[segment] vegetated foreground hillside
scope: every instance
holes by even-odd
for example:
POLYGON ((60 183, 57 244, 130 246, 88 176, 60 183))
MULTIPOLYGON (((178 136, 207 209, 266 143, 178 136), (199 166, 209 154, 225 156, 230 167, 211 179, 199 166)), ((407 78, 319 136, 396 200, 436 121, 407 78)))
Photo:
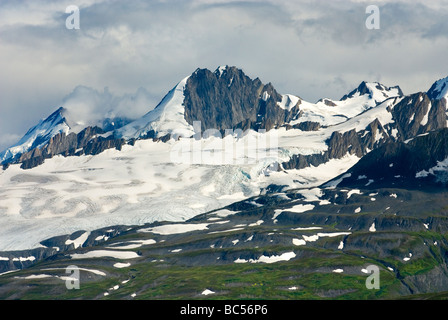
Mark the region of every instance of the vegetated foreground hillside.
POLYGON ((448 199, 444 189, 427 187, 422 190, 407 190, 398 188, 362 189, 343 189, 335 187, 282 191, 281 188, 203 215, 182 223, 156 223, 143 226, 102 229, 95 232, 78 232, 70 236, 49 239, 43 244, 54 246, 70 243, 68 248, 25 269, 0 276, 0 299, 387 299, 410 298, 444 298, 448 282, 446 263, 447 240, 446 236, 448 199), (66 267, 74 265, 80 268, 80 288, 69 290, 66 286, 66 267), (380 269, 379 289, 368 289, 366 285, 372 264, 380 269))

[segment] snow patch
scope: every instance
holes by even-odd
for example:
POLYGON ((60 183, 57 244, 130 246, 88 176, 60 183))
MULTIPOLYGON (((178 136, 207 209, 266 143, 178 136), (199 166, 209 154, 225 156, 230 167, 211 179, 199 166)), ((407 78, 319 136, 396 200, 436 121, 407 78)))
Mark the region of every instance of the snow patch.
POLYGON ((343 273, 344 272, 343 269, 336 269, 331 272, 338 273, 343 273))
POLYGON ((340 182, 341 183, 343 180, 343 179, 351 177, 351 173, 346 173, 340 178, 336 180, 332 181, 331 181, 325 185, 325 187, 330 188, 336 188, 340 182))
POLYGON ((125 268, 130 266, 132 264, 128 263, 115 263, 113 266, 116 268, 125 268))
POLYGON ((292 238, 292 243, 297 246, 299 246, 306 245, 306 241, 302 239, 300 239, 294 238, 293 240, 292 238))
POLYGON ((207 289, 205 290, 200 294, 208 296, 206 295, 208 295, 216 293, 208 289, 207 289))
POLYGON ((299 227, 295 228, 290 229, 296 231, 312 230, 318 230, 323 228, 321 227, 299 227))
POLYGON ((270 97, 269 93, 266 91, 264 91, 262 95, 262 100, 266 102, 270 97))
POLYGON ((13 258, 12 261, 17 262, 17 261, 22 262, 30 261, 34 261, 37 259, 33 256, 28 256, 30 257, 23 257, 13 258))
POLYGON ((119 259, 132 259, 137 258, 139 257, 137 253, 130 251, 123 251, 101 250, 92 250, 94 251, 89 251, 85 253, 73 254, 69 256, 73 259, 81 259, 100 258, 107 257, 119 259))
POLYGON ((284 261, 288 261, 293 258, 297 255, 293 252, 287 252, 280 255, 267 256, 263 255, 257 259, 250 259, 248 260, 239 258, 234 261, 234 263, 248 263, 246 262, 253 263, 265 263, 269 264, 284 261))
POLYGON ((135 240, 127 242, 121 242, 115 243, 112 245, 108 247, 106 247, 107 249, 126 250, 140 248, 141 246, 154 244, 157 242, 156 241, 152 239, 149 239, 145 240, 135 240), (127 245, 122 245, 125 244, 127 245))
POLYGON ((163 235, 167 235, 185 233, 193 231, 197 231, 204 230, 208 229, 209 224, 203 223, 201 224, 170 224, 153 227, 150 228, 146 228, 138 230, 139 232, 152 233, 163 235))
POLYGON ((353 194, 357 194, 361 195, 362 194, 360 190, 358 189, 352 189, 354 190, 350 190, 347 194, 347 199, 351 197, 353 194))
POLYGON ((428 121, 429 113, 431 109, 432 105, 432 104, 430 101, 428 108, 428 109, 423 118, 421 122, 420 123, 421 126, 423 126, 427 125, 428 121))
POLYGON ((293 95, 287 94, 286 95, 282 95, 282 99, 280 103, 279 101, 277 104, 277 106, 285 110, 290 111, 293 107, 297 105, 297 104, 300 100, 300 98, 293 95))
POLYGON ((286 212, 301 213, 313 210, 315 206, 310 204, 304 204, 306 205, 300 204, 298 205, 296 205, 290 208, 282 209, 276 209, 272 218, 272 219, 276 219, 282 212, 286 212))
POLYGON ((88 238, 90 234, 90 232, 86 232, 81 235, 81 236, 74 240, 66 240, 65 245, 69 245, 73 244, 75 249, 79 248, 80 247, 85 243, 88 238))

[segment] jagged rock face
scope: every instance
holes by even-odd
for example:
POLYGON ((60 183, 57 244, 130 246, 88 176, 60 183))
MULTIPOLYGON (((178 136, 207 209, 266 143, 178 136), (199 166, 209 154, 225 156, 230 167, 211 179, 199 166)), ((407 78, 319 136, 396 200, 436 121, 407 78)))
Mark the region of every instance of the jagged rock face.
POLYGON ((401 137, 405 140, 430 131, 446 127, 446 117, 445 113, 446 109, 446 100, 441 100, 431 101, 425 93, 417 93, 406 97, 393 108, 392 111, 396 126, 401 137))
POLYGON ((425 175, 419 178, 417 173, 437 166, 438 162, 444 161, 448 156, 448 128, 435 131, 423 136, 417 137, 407 143, 403 142, 396 142, 384 144, 363 157, 361 160, 348 171, 351 175, 343 179, 338 186, 345 187, 360 187, 365 186, 368 180, 372 180, 371 186, 376 187, 384 185, 388 186, 393 185, 397 186, 401 185, 418 187, 424 184, 439 185, 446 185, 446 181, 442 181, 437 175, 425 175))
MULTIPOLYGON (((364 80, 359 86, 348 94, 343 96, 340 101, 348 100, 347 99, 355 97, 356 94, 363 95, 367 94, 372 95, 367 83, 364 80)), ((392 87, 390 88, 386 87, 379 83, 375 83, 375 88, 380 91, 383 91, 383 95, 385 100, 389 97, 384 91, 389 91, 393 89, 395 89, 398 91, 398 95, 401 96, 404 94, 399 86, 392 87)))
POLYGON ((98 127, 88 127, 77 134, 72 132, 67 135, 64 133, 60 133, 51 138, 47 144, 40 149, 36 148, 28 152, 22 154, 18 160, 14 163, 21 163, 21 169, 29 169, 37 166, 43 163, 45 159, 53 158, 55 155, 72 156, 78 156, 83 154, 92 155, 98 154, 107 149, 114 148, 120 150, 125 141, 122 139, 114 139, 111 135, 108 139, 97 135, 104 133, 102 129, 98 127))
POLYGON ((324 152, 316 154, 306 155, 297 154, 292 156, 290 160, 282 163, 278 170, 301 169, 310 166, 317 166, 331 159, 339 159, 349 154, 361 157, 379 146, 393 141, 379 121, 376 119, 365 128, 367 129, 357 132, 355 129, 342 133, 334 131, 331 136, 326 142, 328 146, 328 150, 324 152))
MULTIPOLYGON (((201 130, 213 129, 218 130, 224 135, 226 129, 258 130, 263 129, 267 131, 275 128, 298 129, 304 131, 319 131, 323 126, 320 122, 308 121, 292 124, 291 121, 300 118, 303 114, 301 99, 287 102, 283 108, 285 96, 280 95, 270 83, 264 84, 257 78, 253 80, 236 67, 220 67, 214 72, 204 69, 197 69, 188 79, 183 90, 184 119, 191 125, 196 121, 201 121, 201 130)), ((326 142, 329 149, 321 154, 311 155, 293 155, 289 162, 281 164, 283 169, 303 168, 311 164, 316 166, 332 159, 339 159, 350 153, 360 157, 387 143, 407 140, 421 134, 447 127, 447 99, 437 99, 445 90, 445 82, 440 80, 426 93, 417 93, 397 99, 388 109, 393 120, 385 124, 376 118, 362 130, 353 129, 343 132, 334 132, 326 142)), ((110 135, 107 139, 100 136, 105 131, 97 127, 88 127, 79 133, 59 133, 50 139, 48 143, 39 149, 36 148, 17 157, 10 163, 22 163, 22 168, 31 168, 43 163, 44 159, 59 155, 68 156, 86 154, 97 154, 109 148, 120 149, 126 141, 110 135)), ((404 95, 399 87, 388 88, 378 83, 370 83, 362 82, 357 88, 341 99, 344 100, 362 95, 368 95, 378 103, 393 96, 404 95)), ((137 139, 152 139, 164 142, 172 138, 170 134, 158 137, 153 129, 137 139)), ((59 121, 65 122, 61 108, 45 121, 51 123, 59 121)), ((336 105, 328 98, 321 100, 330 109, 336 105)), ((126 143, 133 144, 136 139, 131 139, 126 143)), ((129 120, 123 119, 120 126, 129 120)))
POLYGON ((89 155, 95 155, 100 153, 108 149, 114 148, 121 151, 121 147, 125 144, 125 140, 124 139, 120 139, 108 138, 97 137, 89 141, 87 145, 83 147, 83 150, 84 154, 89 155))
POLYGON ((368 93, 370 93, 366 85, 366 82, 363 81, 359 86, 348 94, 343 96, 341 99, 342 101, 347 99, 350 98, 354 97, 355 94, 358 93, 361 95, 368 93))
POLYGON ((309 121, 305 121, 297 124, 290 126, 292 125, 286 124, 285 126, 287 130, 294 129, 298 129, 302 131, 317 131, 321 128, 321 124, 319 122, 309 121))
POLYGON ((328 152, 323 152, 325 153, 321 153, 309 155, 296 154, 292 155, 290 160, 281 164, 278 168, 279 172, 281 170, 302 169, 311 166, 317 166, 330 160, 329 155, 328 157, 328 152))
POLYGON ((428 97, 432 100, 440 100, 438 99, 447 100, 442 98, 446 98, 448 91, 448 77, 443 79, 442 79, 435 82, 428 91, 427 93, 428 97))
POLYGON ((328 99, 322 99, 317 102, 323 102, 325 105, 333 107, 333 106, 337 106, 334 102, 328 99))
POLYGON ((364 130, 356 131, 355 129, 342 133, 337 131, 333 132, 331 136, 326 142, 329 149, 322 154, 310 155, 295 155, 287 162, 282 163, 281 168, 288 169, 302 169, 309 165, 319 165, 331 159, 339 159, 343 157, 347 154, 354 154, 360 158, 379 147, 395 142, 403 142, 419 135, 446 128, 447 127, 446 104, 446 99, 436 100, 430 100, 426 93, 417 93, 405 97, 390 109, 392 115, 393 121, 384 125, 377 119, 370 123, 364 130))
POLYGON ((252 80, 240 70, 234 67, 227 67, 222 73, 216 72, 214 73, 206 69, 199 69, 188 79, 184 93, 185 119, 190 125, 195 121, 201 121, 202 130, 213 129, 221 130, 239 128, 244 129, 264 129, 269 130, 289 122, 299 111, 297 105, 288 111, 278 107, 277 103, 281 102, 282 97, 270 83, 265 85, 258 79, 252 80))

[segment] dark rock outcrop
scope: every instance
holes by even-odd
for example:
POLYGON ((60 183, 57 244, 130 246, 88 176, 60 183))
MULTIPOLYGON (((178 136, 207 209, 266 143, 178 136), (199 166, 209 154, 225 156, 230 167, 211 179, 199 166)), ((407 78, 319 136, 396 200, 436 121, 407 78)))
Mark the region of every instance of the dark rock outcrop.
POLYGON ((290 160, 282 163, 278 170, 284 169, 286 170, 293 169, 301 169, 310 166, 317 166, 331 159, 340 159, 348 154, 352 155, 354 154, 360 158, 372 150, 385 143, 391 142, 393 141, 379 121, 376 119, 365 128, 367 129, 357 132, 355 129, 342 133, 335 130, 326 142, 328 146, 328 150, 317 154, 305 155, 298 154, 292 155, 290 160))
POLYGON ((282 97, 270 83, 264 84, 257 77, 254 81, 244 74, 242 70, 232 67, 228 67, 221 72, 212 72, 206 69, 198 69, 188 79, 184 93, 185 119, 190 125, 195 121, 201 121, 202 130, 213 129, 221 130, 241 128, 242 130, 251 129, 257 130, 262 129, 268 130, 279 127, 293 119, 299 113, 298 105, 292 107, 290 111, 283 109, 276 104, 282 101, 282 97))
MULTIPOLYGON (((404 97, 389 109, 393 121, 384 125, 377 119, 373 121, 363 130, 357 131, 354 129, 344 132, 334 131, 330 137, 326 142, 328 146, 328 150, 321 154, 303 155, 293 155, 289 161, 284 163, 280 167, 287 169, 300 169, 312 164, 314 167, 331 159, 339 159, 348 154, 354 154, 360 158, 367 154, 371 151, 390 143, 397 142, 404 142, 420 135, 427 134, 447 127, 446 105, 447 103, 445 99, 437 100, 430 100, 427 94, 420 92, 404 97)), ((362 84, 357 90, 364 91, 362 84)))
POLYGON ((305 121, 297 124, 290 126, 292 125, 286 124, 285 126, 287 130, 294 129, 298 129, 304 131, 317 131, 321 128, 321 124, 318 122, 309 121, 305 121))
POLYGON ((421 134, 434 130, 446 127, 446 100, 430 100, 428 96, 424 93, 417 93, 404 97, 391 111, 395 122, 395 126, 403 140, 409 139, 421 134))
POLYGON ((342 187, 356 187, 365 186, 367 179, 372 180, 371 187, 386 186, 395 186, 420 187, 423 185, 433 185, 446 186, 448 182, 445 171, 441 168, 440 172, 434 172, 430 174, 429 169, 434 168, 438 163, 448 158, 448 129, 446 128, 431 132, 426 135, 420 136, 406 142, 396 142, 384 144, 363 157, 358 163, 351 168, 348 172, 351 176, 343 179, 339 185, 342 187), (361 180, 360 177, 366 177, 361 180))
POLYGON ((107 137, 102 137, 103 131, 100 127, 88 127, 77 134, 75 133, 70 133, 67 135, 64 133, 60 133, 51 138, 48 143, 41 148, 35 148, 28 152, 22 154, 17 160, 11 163, 21 163, 21 169, 29 169, 37 166, 43 163, 45 159, 49 159, 57 155, 68 156, 93 155, 98 154, 107 149, 114 148, 120 150, 125 141, 124 139, 116 139, 111 135, 107 137))

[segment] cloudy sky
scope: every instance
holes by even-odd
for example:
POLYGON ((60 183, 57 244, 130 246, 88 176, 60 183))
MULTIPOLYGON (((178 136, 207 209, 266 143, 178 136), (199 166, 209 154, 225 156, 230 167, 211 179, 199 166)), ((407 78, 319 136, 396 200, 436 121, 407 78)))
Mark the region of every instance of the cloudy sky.
POLYGON ((241 68, 252 78, 259 77, 264 83, 271 82, 279 92, 295 94, 312 103, 323 97, 338 99, 356 87, 362 81, 377 81, 389 86, 399 85, 407 93, 428 90, 433 82, 448 75, 448 65, 445 60, 448 52, 448 0, 416 1, 331 0, 319 1, 297 0, 248 0, 244 1, 204 0, 134 0, 130 1, 96 0, 0 0, 0 150, 13 144, 32 126, 62 105, 72 105, 87 114, 98 115, 114 109, 116 113, 137 117, 147 112, 178 82, 199 67, 214 70, 220 65, 233 65, 241 68), (367 5, 374 4, 380 8, 380 30, 370 30, 365 27, 367 5), (80 29, 66 29, 66 19, 71 15, 65 12, 70 4, 80 8, 80 29))

